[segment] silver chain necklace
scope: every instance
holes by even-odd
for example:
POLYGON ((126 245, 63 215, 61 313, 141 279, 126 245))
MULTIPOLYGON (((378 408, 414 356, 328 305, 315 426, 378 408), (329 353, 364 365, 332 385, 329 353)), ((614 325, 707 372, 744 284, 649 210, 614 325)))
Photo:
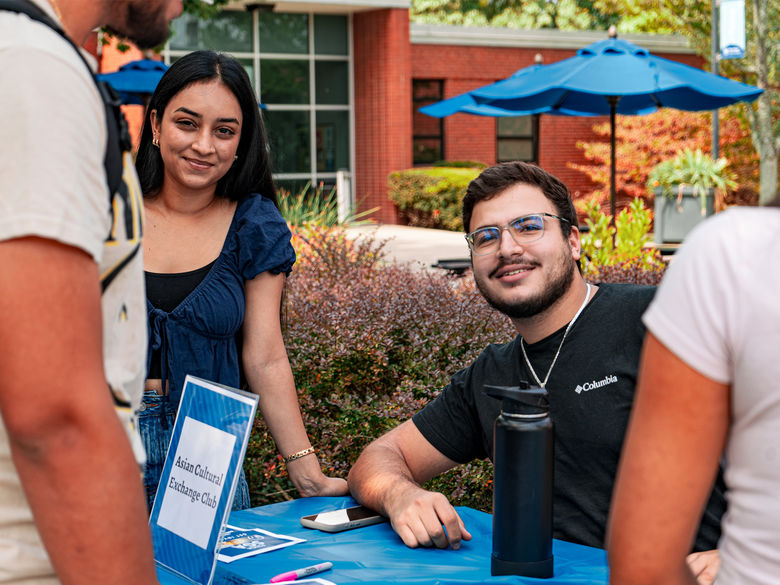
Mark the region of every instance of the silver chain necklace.
POLYGON ((545 377, 544 382, 540 381, 527 355, 523 339, 521 336, 520 340, 521 348, 525 362, 538 385, 544 390, 550 375, 559 356, 563 344, 570 330, 585 307, 590 297, 591 285, 587 282, 586 296, 581 306, 571 321, 570 321, 565 330, 556 352, 545 377))

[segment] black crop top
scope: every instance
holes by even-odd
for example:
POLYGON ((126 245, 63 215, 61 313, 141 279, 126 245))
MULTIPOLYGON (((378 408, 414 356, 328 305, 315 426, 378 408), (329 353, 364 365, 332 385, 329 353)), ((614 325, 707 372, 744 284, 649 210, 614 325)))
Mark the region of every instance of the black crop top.
POLYGON ((146 293, 148 299, 153 306, 167 312, 173 311, 201 282, 216 261, 216 260, 207 265, 192 271, 180 273, 156 273, 145 271, 146 293))

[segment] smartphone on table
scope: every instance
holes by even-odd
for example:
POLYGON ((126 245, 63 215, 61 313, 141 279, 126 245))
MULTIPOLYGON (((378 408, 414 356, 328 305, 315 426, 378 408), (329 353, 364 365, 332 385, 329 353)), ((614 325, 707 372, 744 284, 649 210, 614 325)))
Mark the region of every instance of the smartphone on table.
POLYGON ((300 522, 304 527, 316 529, 327 532, 338 532, 375 524, 383 522, 387 519, 375 511, 362 506, 353 507, 304 516, 300 518, 300 522))

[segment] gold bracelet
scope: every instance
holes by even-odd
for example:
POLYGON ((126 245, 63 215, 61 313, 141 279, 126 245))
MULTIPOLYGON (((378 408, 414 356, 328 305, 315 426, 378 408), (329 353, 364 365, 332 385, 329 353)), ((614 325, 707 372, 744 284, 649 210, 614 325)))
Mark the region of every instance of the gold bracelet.
POLYGON ((310 447, 292 454, 283 458, 285 463, 291 462, 308 455, 315 453, 315 448, 311 446, 310 447))

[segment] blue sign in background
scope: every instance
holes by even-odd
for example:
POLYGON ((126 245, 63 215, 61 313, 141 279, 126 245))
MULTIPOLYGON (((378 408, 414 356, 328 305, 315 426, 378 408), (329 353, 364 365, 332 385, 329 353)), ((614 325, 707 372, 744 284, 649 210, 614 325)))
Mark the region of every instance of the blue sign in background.
POLYGON ((164 467, 150 518, 155 558, 158 563, 196 583, 209 585, 213 577, 218 544, 221 538, 221 533, 230 510, 257 406, 257 396, 187 375, 164 467), (229 463, 222 486, 206 548, 202 548, 189 540, 163 527, 158 523, 166 489, 174 466, 174 461, 182 436, 182 428, 187 417, 235 437, 229 463))

